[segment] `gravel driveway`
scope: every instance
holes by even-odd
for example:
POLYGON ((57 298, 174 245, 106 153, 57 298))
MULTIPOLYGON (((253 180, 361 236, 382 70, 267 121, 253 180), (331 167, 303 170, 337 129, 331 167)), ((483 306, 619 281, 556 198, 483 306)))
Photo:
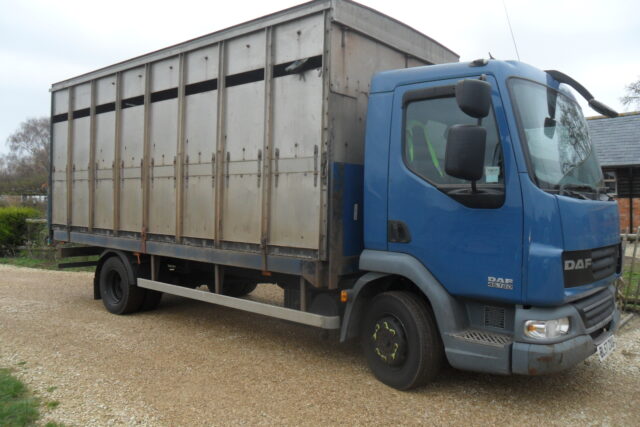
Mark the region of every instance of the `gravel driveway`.
MULTIPOLYGON (((59 400, 61 406, 47 413, 46 418, 74 425, 156 425, 160 426, 242 424, 332 425, 451 424, 515 424, 524 425, 563 424, 636 425, 640 424, 640 321, 634 320, 619 333, 617 351, 603 364, 594 357, 567 372, 549 377, 505 377, 446 370, 430 386, 413 392, 400 392, 378 383, 368 371, 357 345, 340 345, 334 337, 325 337, 317 330, 260 316, 166 295, 158 311, 120 317, 106 313, 101 302, 92 300, 92 274, 44 271, 0 265, 0 367, 15 367, 18 375, 45 400, 59 400)), ((267 299, 275 287, 260 285, 256 296, 267 299)))

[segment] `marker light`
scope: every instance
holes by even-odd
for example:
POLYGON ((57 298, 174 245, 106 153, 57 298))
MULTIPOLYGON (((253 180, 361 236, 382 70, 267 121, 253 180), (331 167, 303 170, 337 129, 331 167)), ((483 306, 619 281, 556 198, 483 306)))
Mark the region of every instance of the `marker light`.
POLYGON ((340 294, 340 300, 342 303, 346 303, 348 300, 348 295, 347 291, 343 290, 340 294))
POLYGON ((544 339, 555 338, 567 334, 570 328, 570 323, 568 317, 558 319, 541 321, 535 320, 529 320, 524 323, 524 332, 526 336, 536 339, 544 339))

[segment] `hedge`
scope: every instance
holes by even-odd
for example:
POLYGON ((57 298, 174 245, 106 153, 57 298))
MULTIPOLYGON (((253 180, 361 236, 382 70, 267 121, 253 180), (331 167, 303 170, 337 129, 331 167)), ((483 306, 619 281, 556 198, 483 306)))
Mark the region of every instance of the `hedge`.
POLYGON ((5 207, 0 209, 0 254, 14 254, 19 246, 24 244, 27 239, 27 225, 26 220, 29 218, 36 218, 40 216, 39 211, 33 208, 27 207, 5 207))

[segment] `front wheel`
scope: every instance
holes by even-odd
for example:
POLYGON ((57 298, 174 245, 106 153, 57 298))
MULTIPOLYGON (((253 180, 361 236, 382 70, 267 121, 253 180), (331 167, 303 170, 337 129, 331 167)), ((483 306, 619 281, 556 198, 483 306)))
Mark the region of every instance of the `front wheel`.
POLYGON ((363 350, 369 367, 378 380, 396 389, 406 390, 423 385, 432 380, 438 372, 442 363, 443 351, 439 334, 430 308, 414 294, 401 291, 392 291, 377 295, 371 302, 364 319, 362 337, 363 350))

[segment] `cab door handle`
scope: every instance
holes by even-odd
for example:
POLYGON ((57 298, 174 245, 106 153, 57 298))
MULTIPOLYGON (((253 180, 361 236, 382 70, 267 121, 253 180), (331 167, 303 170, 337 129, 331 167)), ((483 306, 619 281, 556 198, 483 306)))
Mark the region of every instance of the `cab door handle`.
POLYGON ((411 237, 410 232, 408 226, 404 222, 395 220, 388 220, 388 241, 392 243, 408 243, 411 241, 411 237))

